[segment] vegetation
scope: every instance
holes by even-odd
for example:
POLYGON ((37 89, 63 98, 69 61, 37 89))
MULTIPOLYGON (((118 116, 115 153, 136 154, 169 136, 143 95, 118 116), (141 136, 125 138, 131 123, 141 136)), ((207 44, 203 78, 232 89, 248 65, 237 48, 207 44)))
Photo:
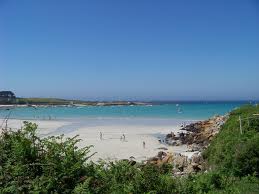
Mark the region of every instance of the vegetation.
POLYGON ((209 164, 216 170, 220 170, 225 172, 230 173, 236 176, 243 176, 255 174, 255 176, 259 177, 259 115, 257 116, 259 112, 259 107, 247 106, 243 107, 235 110, 230 113, 230 116, 226 123, 223 126, 219 134, 217 135, 208 148, 204 153, 204 157, 208 160, 209 164), (241 119, 242 132, 240 129, 239 116, 241 119))
MULTIPOLYGON (((16 98, 16 101, 11 104, 17 104, 22 105, 26 104, 31 105, 76 105, 74 104, 83 105, 93 106, 100 105, 104 106, 123 105, 146 105, 151 103, 141 102, 137 102, 119 101, 107 101, 103 102, 95 101, 90 101, 74 100, 70 100, 54 98, 16 98)), ((1 101, 0 103, 1 105, 1 101)))
POLYGON ((17 131, 3 131, 0 137, 0 193, 103 193, 112 193, 116 194, 131 193, 144 193, 148 194, 159 193, 163 194, 180 193, 186 194, 193 193, 259 193, 258 165, 259 161, 259 140, 258 136, 259 132, 259 122, 255 118, 249 121, 244 121, 243 126, 244 131, 240 135, 238 117, 245 118, 259 112, 258 108, 249 106, 231 112, 229 119, 220 132, 205 152, 204 156, 208 161, 212 168, 210 171, 185 177, 172 177, 171 165, 156 166, 151 164, 147 165, 139 164, 133 165, 128 161, 121 161, 110 163, 102 161, 98 163, 94 163, 87 161, 91 156, 90 151, 90 147, 80 148, 76 146, 79 140, 77 137, 65 139, 63 136, 43 138, 39 138, 36 134, 37 125, 26 122, 23 128, 17 131))
MULTIPOLYGON (((53 98, 17 98, 17 104, 25 104, 42 105, 67 105, 71 104, 72 101, 63 99, 53 98)), ((78 103, 83 103, 82 101, 78 101, 78 103)))

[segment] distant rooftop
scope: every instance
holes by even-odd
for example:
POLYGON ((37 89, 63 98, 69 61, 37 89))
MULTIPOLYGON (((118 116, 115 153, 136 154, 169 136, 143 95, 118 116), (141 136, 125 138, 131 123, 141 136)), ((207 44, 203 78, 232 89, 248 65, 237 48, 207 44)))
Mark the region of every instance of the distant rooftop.
POLYGON ((0 103, 3 104, 10 104, 15 103, 16 99, 16 98, 15 94, 11 91, 0 91, 0 103))
POLYGON ((15 98, 15 94, 11 91, 0 91, 0 97, 9 98, 15 98))

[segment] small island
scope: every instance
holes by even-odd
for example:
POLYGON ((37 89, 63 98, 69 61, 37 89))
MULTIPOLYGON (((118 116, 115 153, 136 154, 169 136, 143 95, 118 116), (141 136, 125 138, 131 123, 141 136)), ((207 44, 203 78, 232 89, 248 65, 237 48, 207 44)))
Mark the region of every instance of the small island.
POLYGON ((63 106, 128 106, 133 105, 131 106, 138 105, 151 105, 151 103, 150 102, 130 101, 92 101, 76 100, 72 100, 56 98, 28 98, 16 97, 16 95, 11 91, 0 91, 0 105, 9 107, 12 106, 63 106))

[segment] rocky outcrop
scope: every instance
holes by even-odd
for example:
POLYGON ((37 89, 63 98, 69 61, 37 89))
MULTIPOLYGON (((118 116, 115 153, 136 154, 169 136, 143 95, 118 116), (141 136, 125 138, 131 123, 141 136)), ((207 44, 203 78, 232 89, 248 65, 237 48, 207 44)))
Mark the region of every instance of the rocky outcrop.
POLYGON ((188 174, 196 173, 200 171, 204 171, 206 166, 201 154, 202 150, 203 150, 208 146, 210 142, 213 138, 219 131, 222 125, 223 125, 227 118, 226 116, 216 116, 206 121, 201 121, 194 123, 188 125, 182 128, 180 132, 176 134, 172 133, 166 135, 165 140, 166 143, 173 146, 187 145, 188 149, 187 153, 188 152, 192 152, 189 157, 182 154, 175 154, 167 153, 160 151, 156 156, 149 159, 146 163, 150 163, 159 165, 169 163, 173 165, 173 174, 177 176, 188 174))
POLYGON ((206 147, 207 147, 210 142, 214 136, 218 133, 220 128, 227 118, 224 116, 216 116, 206 121, 201 121, 194 123, 188 125, 182 128, 182 132, 181 132, 177 134, 171 133, 166 135, 165 142, 170 145, 177 146, 184 144, 188 145, 190 150, 195 151, 200 151, 206 147))
POLYGON ((158 153, 157 156, 148 159, 146 163, 149 164, 161 165, 166 164, 172 164, 173 168, 173 174, 177 176, 195 173, 199 172, 205 169, 205 163, 200 153, 197 153, 193 154, 191 158, 188 158, 188 157, 181 154, 176 154, 166 153, 161 151, 161 152, 158 153))
POLYGON ((204 170, 205 163, 200 153, 195 153, 190 159, 186 156, 180 154, 176 155, 175 156, 173 162, 174 167, 173 170, 173 174, 176 175, 182 175, 196 173, 201 171, 204 170))
POLYGON ((159 152, 158 152, 157 156, 149 158, 146 162, 146 163, 151 164, 161 165, 164 164, 168 163, 172 163, 173 155, 170 153, 168 153, 161 151, 159 152))

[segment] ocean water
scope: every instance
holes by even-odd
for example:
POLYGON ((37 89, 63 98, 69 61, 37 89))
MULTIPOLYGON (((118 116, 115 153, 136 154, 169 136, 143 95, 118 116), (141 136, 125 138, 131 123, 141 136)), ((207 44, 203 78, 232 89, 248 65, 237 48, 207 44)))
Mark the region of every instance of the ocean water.
POLYGON ((10 115, 9 118, 22 119, 66 119, 73 118, 71 119, 80 118, 146 118, 155 118, 178 119, 185 119, 194 120, 206 119, 212 116, 217 115, 222 115, 227 113, 235 108, 248 103, 249 102, 183 102, 181 103, 166 103, 149 106, 96 106, 74 107, 40 107, 36 108, 30 107, 24 107, 16 108, 8 110, 0 109, 0 117, 3 118, 7 115, 10 115))

